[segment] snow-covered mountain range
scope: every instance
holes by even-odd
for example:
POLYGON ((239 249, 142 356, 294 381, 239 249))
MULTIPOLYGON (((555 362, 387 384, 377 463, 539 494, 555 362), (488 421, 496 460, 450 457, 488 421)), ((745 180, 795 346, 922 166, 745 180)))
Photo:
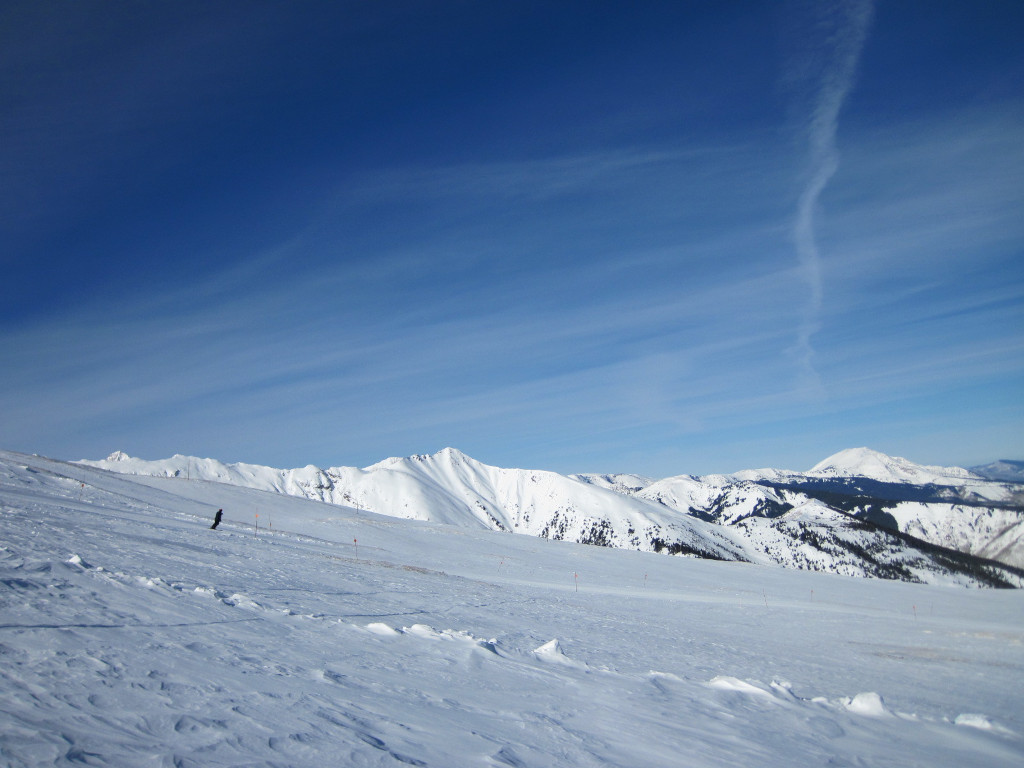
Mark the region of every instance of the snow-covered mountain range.
POLYGON ((1000 460, 989 464, 972 467, 970 471, 975 474, 988 479, 1016 483, 1024 483, 1024 461, 1000 460))
POLYGON ((910 581, 967 583, 994 586, 1024 586, 1024 485, 989 479, 961 468, 925 466, 865 448, 843 450, 805 472, 772 469, 748 470, 729 475, 677 476, 655 481, 634 475, 562 475, 547 471, 497 468, 480 462, 450 447, 434 454, 388 459, 363 469, 350 467, 282 469, 180 456, 149 462, 116 452, 104 460, 79 462, 119 473, 211 481, 307 498, 390 516, 605 546, 910 581))

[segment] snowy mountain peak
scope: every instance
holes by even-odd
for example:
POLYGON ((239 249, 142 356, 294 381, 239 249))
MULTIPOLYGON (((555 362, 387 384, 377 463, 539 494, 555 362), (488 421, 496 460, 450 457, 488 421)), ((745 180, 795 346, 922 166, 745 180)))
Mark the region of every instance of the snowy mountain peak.
POLYGON ((112 453, 107 457, 106 461, 111 462, 122 462, 130 460, 131 457, 123 451, 117 450, 112 453))
POLYGON ((467 464, 477 464, 480 463, 457 449, 450 447, 446 447, 432 454, 416 454, 405 457, 390 457, 363 469, 368 472, 383 469, 394 468, 405 465, 440 463, 450 465, 467 464))
POLYGON ((429 457, 435 460, 442 460, 454 464, 469 462, 472 463, 480 463, 458 449, 451 447, 446 447, 429 457))
POLYGON ((820 477, 861 477, 889 483, 903 483, 948 485, 981 478, 961 468, 921 465, 900 457, 895 457, 864 447, 842 450, 829 457, 812 468, 807 474, 820 477))

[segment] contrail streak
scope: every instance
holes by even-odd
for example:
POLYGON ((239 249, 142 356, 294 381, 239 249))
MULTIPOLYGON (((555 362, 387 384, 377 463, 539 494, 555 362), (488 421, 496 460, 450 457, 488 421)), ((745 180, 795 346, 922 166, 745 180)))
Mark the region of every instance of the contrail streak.
POLYGON ((871 0, 847 0, 829 6, 827 24, 828 38, 823 47, 820 72, 814 85, 814 101, 808 129, 809 171, 805 185, 799 198, 793 234, 802 275, 809 288, 809 296, 798 332, 795 353, 803 374, 815 389, 821 390, 820 380, 813 363, 814 351, 811 340, 819 328, 823 299, 823 287, 819 254, 815 233, 815 213, 820 195, 838 168, 836 137, 839 112, 853 83, 856 67, 866 36, 873 11, 871 0))

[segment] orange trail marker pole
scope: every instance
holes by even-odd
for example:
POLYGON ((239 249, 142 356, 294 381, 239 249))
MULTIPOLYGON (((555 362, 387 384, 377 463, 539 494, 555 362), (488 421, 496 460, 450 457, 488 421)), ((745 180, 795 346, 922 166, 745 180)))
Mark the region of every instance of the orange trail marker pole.
POLYGON ((255 514, 255 516, 254 537, 258 536, 258 514, 255 514))

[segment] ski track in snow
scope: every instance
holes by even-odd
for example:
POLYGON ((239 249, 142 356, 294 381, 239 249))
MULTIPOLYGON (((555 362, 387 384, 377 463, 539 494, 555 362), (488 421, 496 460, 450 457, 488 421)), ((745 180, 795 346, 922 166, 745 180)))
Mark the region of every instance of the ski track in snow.
POLYGON ((183 480, 153 488, 127 477, 39 458, 0 453, 0 763, 5 765, 208 766, 621 766, 1020 765, 1024 758, 1024 592, 931 587, 628 552, 400 520, 252 490, 183 480), (218 531, 207 530, 214 509, 225 507, 225 521, 218 531), (274 527, 256 533, 252 509, 274 527))

